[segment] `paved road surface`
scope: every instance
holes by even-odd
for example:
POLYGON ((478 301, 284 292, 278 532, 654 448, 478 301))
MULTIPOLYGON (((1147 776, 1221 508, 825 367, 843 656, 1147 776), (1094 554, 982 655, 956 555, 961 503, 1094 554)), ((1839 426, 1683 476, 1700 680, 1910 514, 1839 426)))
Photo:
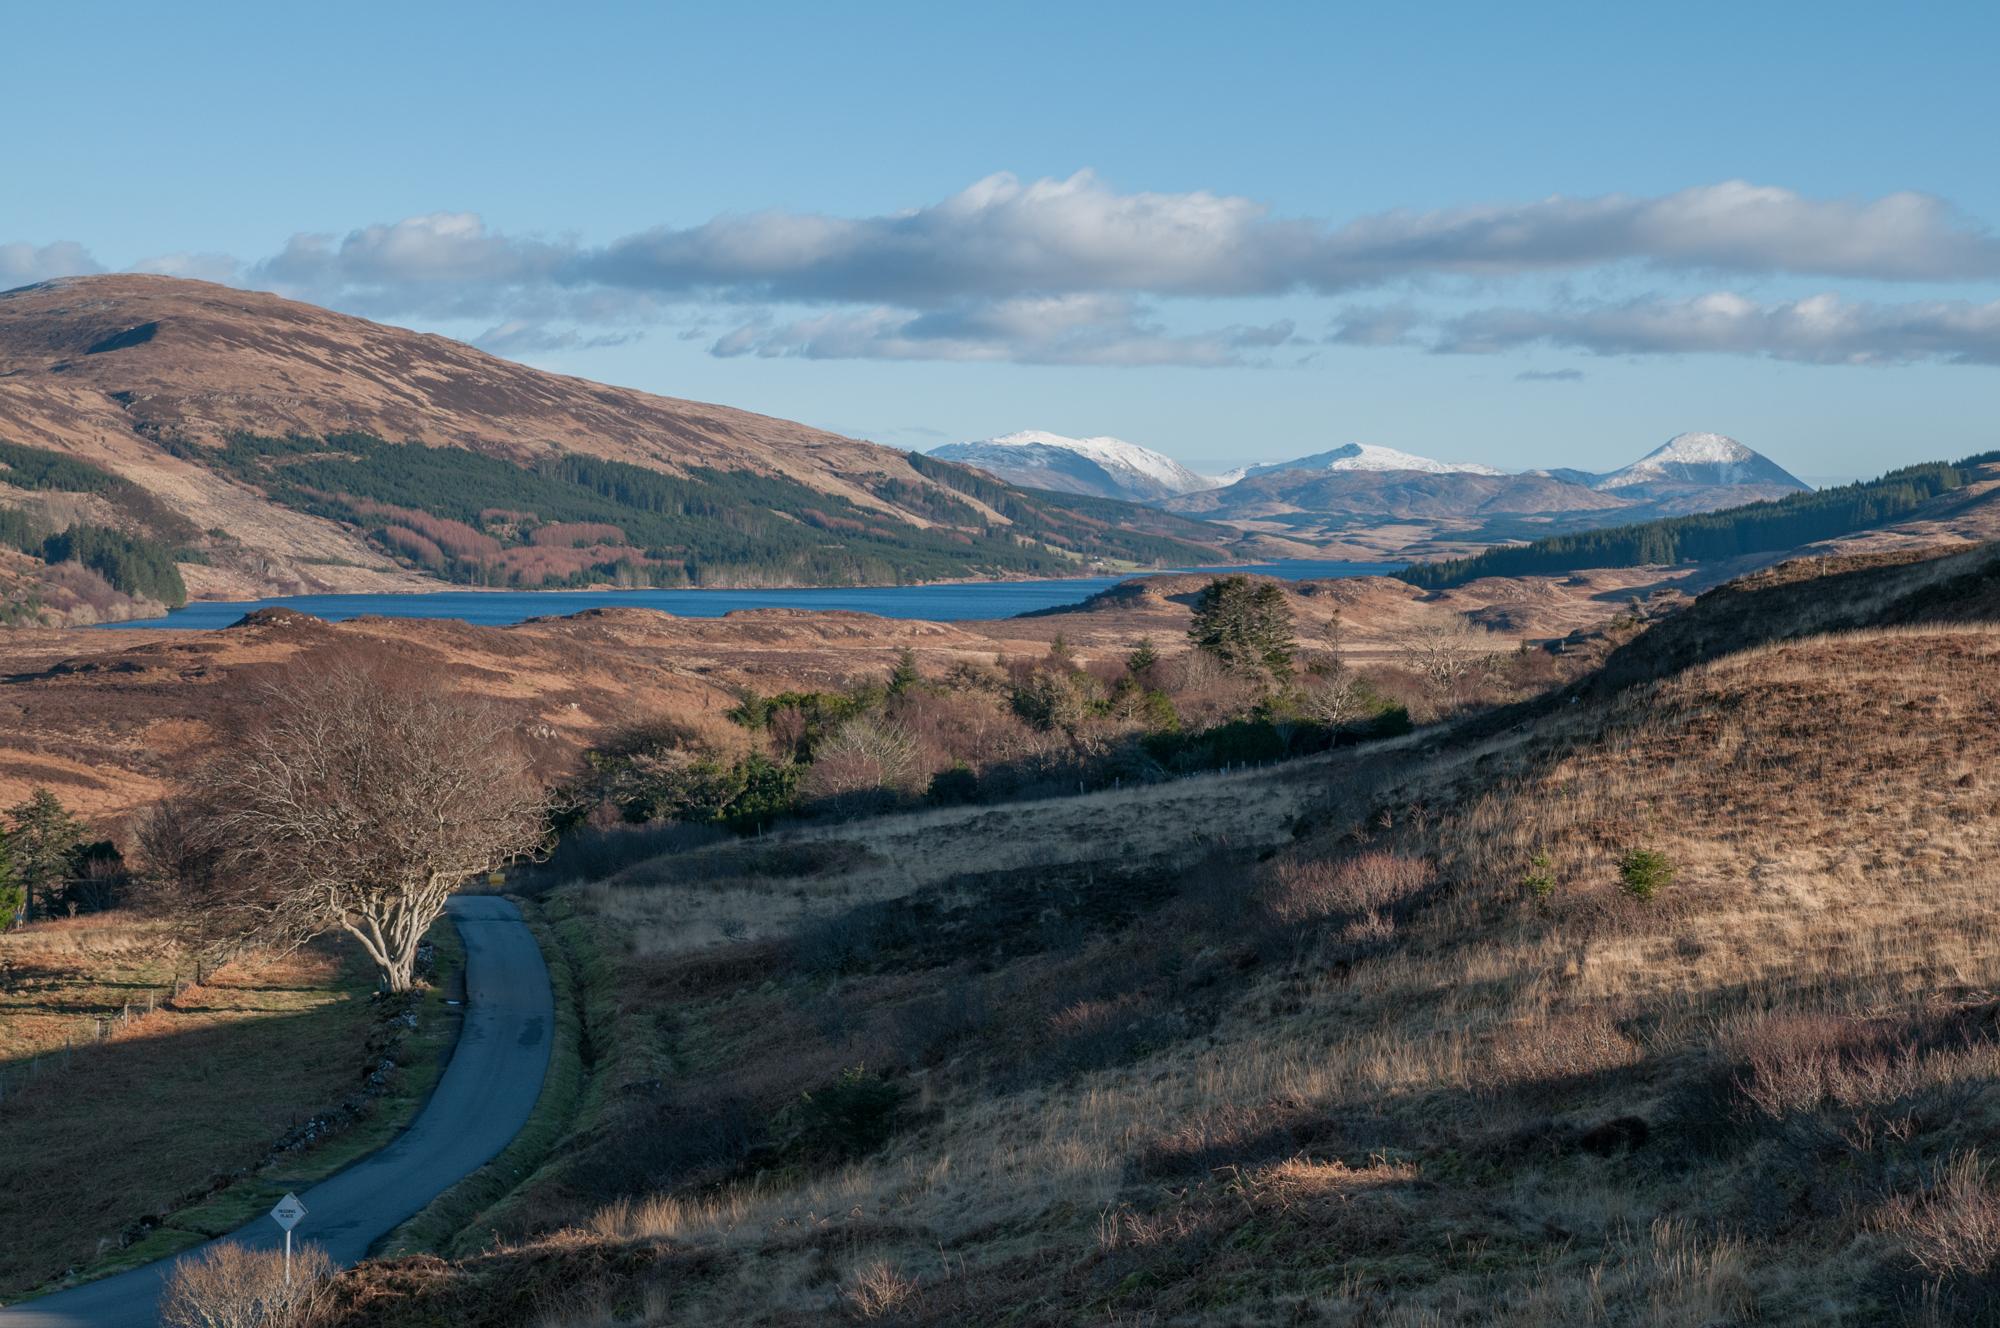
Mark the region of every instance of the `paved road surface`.
MULTIPOLYGON (((370 1246, 448 1187, 498 1154, 525 1123, 539 1094, 549 1061, 553 1006, 548 974, 538 946, 511 901, 491 896, 457 896, 449 905, 466 950, 467 1012, 455 1051, 432 1097, 411 1126, 385 1148, 301 1194, 307 1211, 295 1238, 321 1244, 337 1262, 349 1265, 365 1256, 370 1246)), ((155 1328, 155 1304, 168 1267, 163 1261, 0 1311, 1 1328, 155 1328)), ((227 1238, 260 1247, 280 1246, 283 1238, 275 1223, 262 1217, 227 1238)))

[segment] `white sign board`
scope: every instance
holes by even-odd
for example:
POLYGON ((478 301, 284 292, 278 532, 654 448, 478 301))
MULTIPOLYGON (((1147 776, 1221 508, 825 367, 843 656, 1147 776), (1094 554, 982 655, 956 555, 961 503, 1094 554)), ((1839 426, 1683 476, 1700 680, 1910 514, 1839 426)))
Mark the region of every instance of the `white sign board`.
POLYGON ((271 1218, 279 1224, 282 1229, 289 1233, 307 1213, 305 1207, 295 1194, 288 1192, 270 1212, 271 1218))

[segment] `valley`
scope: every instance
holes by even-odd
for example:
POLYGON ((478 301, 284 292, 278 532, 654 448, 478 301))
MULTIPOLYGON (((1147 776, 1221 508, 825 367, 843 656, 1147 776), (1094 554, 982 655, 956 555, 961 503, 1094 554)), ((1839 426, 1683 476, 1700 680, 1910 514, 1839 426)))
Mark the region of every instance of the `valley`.
POLYGON ((684 1316, 788 1324, 823 1319, 1071 1324, 1087 1313, 1186 1322, 1469 1323, 1978 1320, 1990 1292, 1956 1237, 1988 1201, 1968 1155, 1992 1128, 2000 1077, 1990 1004, 1995 950, 1980 898, 1993 791, 1985 779, 1996 560, 1981 549, 1948 561, 1894 556, 1816 570, 1798 564, 1717 591, 1618 648, 1599 673, 1520 708, 1273 768, 989 811, 888 816, 756 839, 674 845, 606 871, 548 877, 539 898, 593 966, 581 995, 608 1086, 540 1173, 438 1258, 369 1263, 337 1286, 343 1322, 503 1324, 554 1311, 565 1324, 684 1316), (1638 876, 1642 848, 1665 868, 1638 876))
MULTIPOLYGON (((287 1187, 339 1208, 421 1146, 427 1168, 313 1274, 310 1328, 844 1322, 1464 1323, 1981 1322, 1991 1276, 1953 1231, 1992 1202, 1977 1151, 2000 1119, 1982 838, 2000 819, 1984 777, 2000 606, 2000 461, 1988 452, 1813 491, 1726 438, 1688 435, 1615 472, 1506 472, 1353 444, 1202 488, 1096 438, 1097 462, 1158 480, 1154 494, 1100 495, 1057 435, 1019 437, 1040 475, 791 434, 751 416, 670 454, 604 437, 533 447, 473 414, 388 442, 382 401, 336 422, 270 391, 142 398, 90 365, 124 429, 48 414, 60 358, 0 380, 41 413, 0 451, 17 607, 0 641, 0 796, 11 844, 33 854, 37 807, 55 806, 74 841, 0 941, 13 1009, 0 1015, 0 1122, 26 1140, 16 1192, 53 1190, 75 1217, 0 1262, 20 1322, 105 1323, 192 1275, 169 1259, 212 1237, 268 1245, 254 1212, 287 1187), (508 1117, 474 1138, 423 1115, 425 1096, 465 1059, 458 932, 433 915, 425 971, 371 1000, 371 965, 326 921, 264 923, 290 905, 232 864, 240 810, 211 791, 235 752, 250 784, 293 769, 283 744, 382 728, 275 803, 360 817, 315 850, 331 863, 427 852, 379 798, 472 721, 491 727, 425 799, 520 785, 535 841, 450 871, 519 912, 552 980, 546 1063, 507 1080, 508 1117), (314 1048, 214 1120, 184 1086, 293 1049, 314 1048), (63 1125, 74 1116, 120 1132, 134 1186, 70 1202, 115 1159, 63 1125), (1353 545, 1398 556, 1361 565, 1252 560, 1353 545), (173 474, 247 519, 208 528, 173 474), (227 596, 339 588, 347 597, 235 604, 227 596), (191 615, 132 622, 182 598, 191 615)), ((234 297, 127 279, 28 291, 26 326, 48 341, 51 298, 118 322, 148 300, 172 317, 83 356, 166 348, 234 297)), ((356 402, 400 333, 343 319, 323 356, 356 402)), ((615 399, 655 423, 689 403, 615 399)), ((258 296, 232 318, 293 316, 258 296)))
POLYGON ((2000 6, 1084 4, 223 4, 9 7, 0 206, 0 1328, 2000 1328, 2000 185, 1974 149, 2000 110, 2000 6))

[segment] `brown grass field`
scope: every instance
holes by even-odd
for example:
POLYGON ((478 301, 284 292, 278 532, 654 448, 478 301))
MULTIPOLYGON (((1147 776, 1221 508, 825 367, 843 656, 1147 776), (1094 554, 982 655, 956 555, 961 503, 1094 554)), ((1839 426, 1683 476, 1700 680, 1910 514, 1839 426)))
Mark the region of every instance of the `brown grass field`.
MULTIPOLYGON (((1707 661, 1524 717, 1270 770, 1137 792, 1008 808, 1013 817, 862 822, 828 838, 701 849, 557 891, 550 906, 582 916, 615 978, 591 1028, 594 1087, 571 1135, 462 1259, 371 1264, 343 1281, 344 1324, 535 1323, 1478 1324, 1985 1323, 2000 1300, 2000 1027, 1993 860, 2000 847, 2000 626, 1922 621, 1711 652, 1707 661), (1647 900, 1625 888, 1621 862, 1638 849, 1662 854, 1672 876, 1647 900)), ((1890 595, 1878 617, 1925 617, 1890 595)))
MULTIPOLYGON (((381 1143, 408 1119, 433 1082, 451 1032, 439 996, 422 1005, 420 1026, 391 1047, 371 995, 374 971, 344 949, 329 945, 282 957, 254 957, 226 965, 175 991, 177 972, 160 925, 119 912, 41 923, 0 935, 0 1182, 0 1294, 8 1297, 70 1274, 90 1276, 168 1253, 237 1226, 286 1189, 325 1174, 381 1143), (273 1153, 281 1138, 357 1093, 386 1055, 403 1062, 385 1092, 368 1099, 366 1113, 313 1146, 273 1153)), ((457 948, 447 940, 446 973, 457 948)))

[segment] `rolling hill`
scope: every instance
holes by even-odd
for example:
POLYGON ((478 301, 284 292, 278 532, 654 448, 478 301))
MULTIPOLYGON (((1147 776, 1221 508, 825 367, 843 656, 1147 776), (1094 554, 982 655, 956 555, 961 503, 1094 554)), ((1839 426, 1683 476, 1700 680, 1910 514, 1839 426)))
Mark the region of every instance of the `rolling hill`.
POLYGON ((1 556, 20 596, 35 594, 42 539, 80 521, 118 534, 177 564, 187 594, 202 598, 320 590, 412 590, 444 580, 489 585, 890 583, 980 575, 1060 575, 1099 562, 1134 565, 1230 559, 1243 536, 1144 508, 1095 501, 1078 511, 1054 495, 1031 495, 965 469, 748 411, 648 394, 535 370, 442 337, 414 333, 259 293, 168 277, 119 275, 62 279, 0 293, 0 441, 33 461, 31 482, 9 461, 0 500, 26 527, 1 556), (50 488, 48 458, 86 467, 83 487, 50 488))
POLYGON ((735 1323, 1072 1324, 1091 1318, 1166 1324, 1988 1324, 1994 1299, 1990 1150, 2000 1093, 1989 861, 2000 844, 1991 761, 2000 660, 1989 549, 1932 566, 1898 557, 1786 569, 1701 601, 1623 648, 1643 660, 1669 628, 1709 642, 1560 694, 1520 723, 1447 726, 1294 764, 1011 807, 945 808, 689 847, 552 888, 542 901, 586 983, 575 1007, 595 1054, 569 1133, 501 1204, 439 1215, 446 1257, 393 1258, 360 1267, 337 1288, 343 1328, 516 1323, 579 1284, 594 1297, 551 1323, 686 1317, 735 1323))

